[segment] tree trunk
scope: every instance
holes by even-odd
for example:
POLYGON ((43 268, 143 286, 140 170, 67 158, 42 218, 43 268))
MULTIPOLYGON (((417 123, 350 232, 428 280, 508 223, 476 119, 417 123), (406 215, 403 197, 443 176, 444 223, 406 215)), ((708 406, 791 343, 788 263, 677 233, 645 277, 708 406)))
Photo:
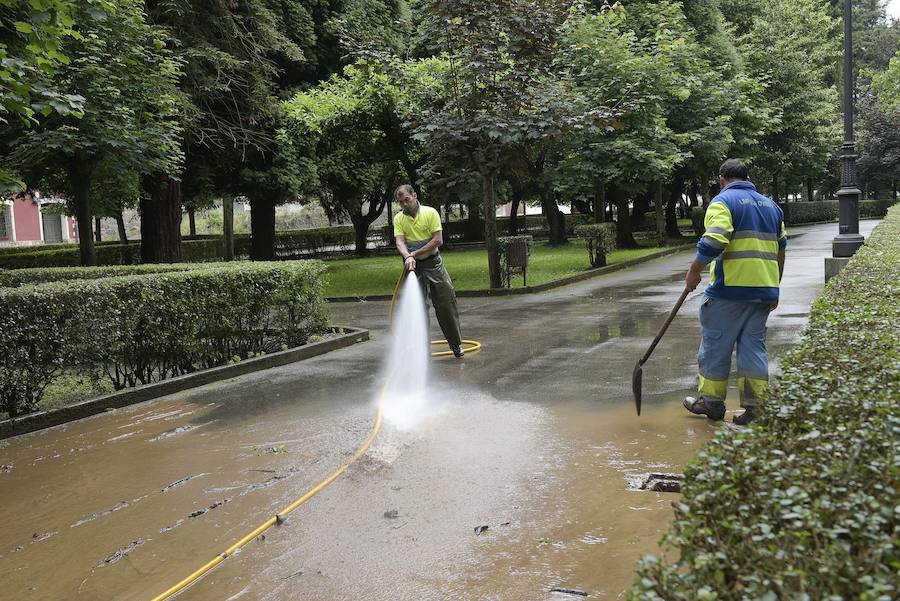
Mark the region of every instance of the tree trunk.
POLYGON ((250 203, 251 213, 251 242, 250 259, 254 261, 272 261, 276 259, 275 246, 275 202, 270 196, 252 198, 250 203))
POLYGON ((92 210, 89 193, 91 167, 84 151, 77 151, 69 170, 69 177, 73 192, 79 243, 80 259, 83 266, 96 266, 96 256, 91 226, 92 210))
POLYGON ((188 209, 189 227, 189 235, 193 237, 197 235, 196 232, 196 224, 195 209, 191 208, 193 209, 188 209))
POLYGON ((480 170, 482 177, 483 207, 484 217, 484 231, 487 254, 490 283, 490 288, 501 288, 501 277, 497 243, 496 216, 494 193, 494 170, 483 166, 480 170))
POLYGON ((694 180, 691 186, 688 191, 688 195, 690 200, 689 207, 696 207, 700 206, 699 196, 699 192, 700 186, 697 180, 694 180))
POLYGON ((617 240, 616 244, 618 248, 635 248, 639 246, 634 239, 632 232, 631 222, 627 196, 624 191, 618 185, 610 184, 607 193, 616 208, 616 220, 617 240))
POLYGON ((153 200, 146 189, 140 195, 139 202, 141 245, 141 262, 145 264, 153 263, 157 263, 157 253, 155 245, 155 232, 157 228, 156 221, 156 215, 153 204, 153 200))
MULTIPOLYGON (((479 234, 479 230, 484 230, 484 224, 479 222, 479 213, 477 201, 477 197, 473 197, 467 209, 467 219, 466 234, 464 238, 467 241, 475 242, 481 237, 479 234)), ((482 198, 482 205, 484 201, 482 198)))
POLYGON ((526 194, 526 188, 511 177, 509 181, 512 193, 510 218, 508 228, 508 236, 514 236, 518 235, 518 210, 526 194))
POLYGON ((565 229, 565 218, 549 191, 545 189, 541 189, 539 193, 543 212, 548 224, 549 232, 549 242, 551 246, 558 246, 567 243, 567 239, 565 229))
POLYGON ((642 229, 646 227, 646 214, 649 210, 652 198, 655 194, 654 190, 649 190, 638 198, 633 200, 632 229, 642 229))
POLYGON ((123 215, 120 210, 115 216, 116 226, 117 224, 118 235, 120 242, 124 243, 128 242, 126 229, 123 215))
POLYGON ((780 202, 778 183, 778 178, 777 174, 772 176, 772 198, 776 203, 780 202))
POLYGON ((396 180, 392 177, 387 180, 383 186, 380 185, 367 194, 358 211, 350 215, 354 229, 355 239, 355 251, 357 255, 364 256, 368 254, 367 241, 368 233, 371 226, 383 213, 387 205, 389 205, 393 197, 393 190, 396 180), (368 209, 364 214, 363 209, 368 205, 368 209))
POLYGON ((594 219, 596 223, 606 222, 606 185, 598 178, 594 178, 593 183, 593 199, 592 199, 594 219))
POLYGON ((95 242, 101 242, 102 240, 101 221, 101 217, 95 217, 94 222, 94 234, 95 242))
POLYGON ((655 223, 658 242, 661 246, 665 245, 666 237, 666 224, 664 206, 663 183, 659 182, 656 187, 654 203, 655 213, 655 223))
POLYGON ((680 237, 681 235, 677 222, 676 208, 681 199, 685 184, 685 178, 680 175, 676 175, 673 180, 668 200, 665 206, 666 234, 672 237, 680 237))
POLYGON ((223 198, 223 258, 226 262, 234 260, 234 231, 233 226, 234 220, 233 216, 234 202, 234 198, 228 197, 223 198))
POLYGON ((181 235, 181 196, 180 183, 164 174, 157 173, 142 177, 141 224, 141 257, 143 263, 174 263, 182 261, 181 235))
POLYGON ((182 211, 180 182, 167 176, 161 176, 158 230, 159 242, 158 248, 159 252, 158 261, 162 263, 178 263, 182 261, 182 251, 181 228, 182 211))

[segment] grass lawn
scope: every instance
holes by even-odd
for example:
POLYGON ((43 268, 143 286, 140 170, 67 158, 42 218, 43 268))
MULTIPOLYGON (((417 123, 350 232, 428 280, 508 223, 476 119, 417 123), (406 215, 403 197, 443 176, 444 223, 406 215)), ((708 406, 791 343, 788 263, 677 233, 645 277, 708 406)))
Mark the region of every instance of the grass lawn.
MULTIPOLYGON (((398 256, 327 260, 329 284, 326 288, 326 297, 381 295, 391 293, 400 274, 402 263, 398 256)), ((529 261, 528 285, 536 285, 585 271, 589 268, 589 259, 583 241, 577 240, 555 249, 544 243, 536 243, 529 261)), ((443 260, 457 290, 475 290, 488 288, 487 258, 485 250, 462 250, 443 253, 443 260)), ((660 251, 661 247, 644 248, 614 251, 607 258, 609 264, 626 261, 660 251)), ((513 276, 513 287, 522 287, 522 277, 513 276)))

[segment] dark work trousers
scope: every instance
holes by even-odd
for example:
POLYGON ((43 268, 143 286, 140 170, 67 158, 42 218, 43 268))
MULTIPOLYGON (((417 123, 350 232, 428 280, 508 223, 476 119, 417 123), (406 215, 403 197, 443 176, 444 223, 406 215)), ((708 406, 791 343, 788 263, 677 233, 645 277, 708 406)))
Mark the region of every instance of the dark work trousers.
POLYGON ((415 273, 422 291, 426 306, 426 316, 428 312, 428 302, 430 297, 434 307, 438 322, 446 340, 452 348, 461 345, 460 323, 457 302, 452 282, 443 264, 440 254, 436 253, 429 258, 417 259, 415 273))

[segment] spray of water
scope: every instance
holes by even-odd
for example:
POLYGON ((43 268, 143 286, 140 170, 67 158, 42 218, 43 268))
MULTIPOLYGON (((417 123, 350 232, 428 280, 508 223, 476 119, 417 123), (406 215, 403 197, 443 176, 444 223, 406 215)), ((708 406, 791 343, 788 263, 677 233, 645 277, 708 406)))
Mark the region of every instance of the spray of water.
POLYGON ((428 403, 428 393, 427 389, 430 349, 424 300, 416 278, 412 274, 404 280, 395 309, 390 349, 385 374, 387 382, 382 403, 383 417, 401 429, 410 429, 426 416, 428 403))

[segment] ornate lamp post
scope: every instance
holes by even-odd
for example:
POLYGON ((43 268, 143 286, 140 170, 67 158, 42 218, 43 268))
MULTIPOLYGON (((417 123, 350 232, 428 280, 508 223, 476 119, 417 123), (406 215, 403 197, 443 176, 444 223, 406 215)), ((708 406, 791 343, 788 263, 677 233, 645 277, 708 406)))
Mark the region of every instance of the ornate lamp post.
POLYGON ((833 258, 850 258, 864 242, 864 238, 859 233, 859 213, 858 206, 861 192, 857 187, 856 179, 857 173, 853 126, 853 113, 854 109, 853 96, 852 15, 851 0, 844 0, 844 91, 843 96, 844 118, 844 134, 845 140, 842 146, 841 167, 841 187, 837 194, 839 202, 839 233, 833 240, 833 258))

